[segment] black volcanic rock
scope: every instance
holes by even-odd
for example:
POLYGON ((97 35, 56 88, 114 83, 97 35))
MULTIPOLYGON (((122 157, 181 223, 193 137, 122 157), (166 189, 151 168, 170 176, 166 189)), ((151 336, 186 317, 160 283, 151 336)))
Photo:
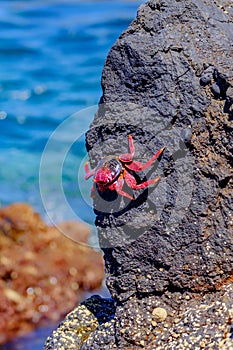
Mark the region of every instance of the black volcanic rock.
MULTIPOLYGON (((81 349, 134 349, 138 348, 155 349, 175 349, 206 348, 209 336, 216 349, 221 345, 232 347, 232 301, 233 255, 233 200, 232 196, 233 134, 232 109, 233 97, 233 9, 231 0, 220 0, 216 3, 209 0, 152 0, 139 7, 138 16, 116 42, 109 53, 104 67, 102 79, 103 94, 98 111, 86 136, 86 142, 92 166, 96 166, 100 158, 111 154, 116 155, 128 152, 127 135, 132 134, 136 147, 135 159, 145 163, 161 146, 166 146, 166 150, 157 162, 146 171, 134 175, 139 183, 160 175, 162 180, 154 187, 134 192, 135 200, 131 201, 110 191, 100 194, 97 190, 94 202, 100 245, 104 253, 107 285, 113 298, 117 303, 115 316, 111 324, 111 330, 102 323, 81 349), (153 322, 153 310, 159 306, 167 311, 168 317, 164 323, 153 322), (106 346, 101 345, 103 331, 109 335, 106 346)), ((132 194, 132 190, 125 185, 124 190, 132 194)))
POLYGON ((117 41, 110 51, 104 67, 102 81, 103 91, 102 104, 87 135, 87 147, 94 167, 101 156, 112 154, 118 155, 128 151, 127 135, 131 134, 135 142, 137 160, 146 161, 161 147, 165 145, 166 149, 156 169, 152 166, 149 171, 139 175, 139 181, 143 181, 147 174, 148 179, 161 175, 163 180, 154 188, 135 192, 136 200, 130 203, 123 197, 115 199, 109 191, 102 199, 98 194, 94 203, 97 216, 96 224, 99 228, 100 244, 105 253, 106 266, 108 285, 113 297, 123 301, 129 296, 141 297, 151 293, 162 293, 168 290, 178 289, 198 292, 212 290, 232 276, 233 269, 232 240, 232 150, 233 140, 231 115, 223 112, 227 90, 232 88, 233 34, 232 11, 229 1, 221 2, 217 6, 208 1, 150 1, 139 9, 137 18, 117 41), (200 79, 207 74, 209 84, 201 84, 200 79))

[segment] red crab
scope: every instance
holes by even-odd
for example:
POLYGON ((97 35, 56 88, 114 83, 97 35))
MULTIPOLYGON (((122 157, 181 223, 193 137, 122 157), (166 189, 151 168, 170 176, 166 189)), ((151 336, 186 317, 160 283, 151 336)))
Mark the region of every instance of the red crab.
MULTIPOLYGON (((121 195, 126 197, 134 201, 134 197, 122 190, 124 182, 124 180, 129 187, 135 190, 142 189, 147 187, 158 182, 161 178, 159 176, 154 179, 149 180, 139 184, 137 184, 136 180, 131 171, 136 172, 141 171, 147 168, 160 156, 166 147, 163 147, 157 152, 154 155, 147 163, 143 165, 142 163, 133 160, 135 151, 132 135, 128 135, 129 147, 130 153, 122 154, 119 156, 108 156, 103 158, 92 171, 89 168, 89 162, 86 162, 85 167, 85 173, 86 171, 85 179, 88 179, 92 176, 94 176, 93 180, 96 184, 99 191, 103 192, 108 189, 116 192, 121 195)), ((92 189, 92 195, 94 190, 92 189)))

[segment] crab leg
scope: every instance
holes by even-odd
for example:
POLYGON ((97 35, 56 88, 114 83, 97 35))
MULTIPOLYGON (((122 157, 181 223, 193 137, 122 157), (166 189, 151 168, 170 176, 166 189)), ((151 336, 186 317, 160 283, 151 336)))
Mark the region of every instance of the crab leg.
POLYGON ((136 171, 141 171, 146 169, 147 168, 161 155, 165 148, 166 147, 162 147, 159 151, 155 153, 155 154, 147 163, 143 165, 141 162, 133 161, 129 164, 125 164, 125 165, 128 169, 138 172, 136 171))
POLYGON ((95 186, 93 185, 91 189, 91 195, 90 195, 92 199, 93 197, 93 200, 96 196, 95 186))
POLYGON ((128 139, 130 152, 132 158, 133 158, 135 153, 135 149, 132 136, 130 135, 128 135, 128 139))
POLYGON ((130 199, 130 200, 134 200, 135 198, 131 196, 131 195, 124 191, 122 189, 124 183, 123 176, 120 176, 116 183, 114 185, 114 189, 115 189, 117 193, 130 199))
POLYGON ((159 151, 157 151, 153 157, 145 164, 143 165, 141 170, 143 170, 149 167, 158 157, 162 154, 166 147, 162 147, 159 151))
POLYGON ((159 175, 158 177, 154 179, 148 180, 140 184, 138 184, 137 185, 136 180, 130 173, 126 172, 125 178, 127 185, 135 190, 142 189, 147 187, 160 181, 161 177, 159 175))
POLYGON ((84 166, 85 174, 86 172, 85 178, 86 180, 90 178, 90 177, 94 175, 95 169, 95 168, 92 170, 90 170, 89 165, 89 161, 87 161, 84 166))
POLYGON ((130 135, 128 135, 129 148, 130 152, 131 153, 121 154, 119 157, 119 159, 123 162, 131 162, 133 158, 135 153, 135 149, 132 136, 130 135))

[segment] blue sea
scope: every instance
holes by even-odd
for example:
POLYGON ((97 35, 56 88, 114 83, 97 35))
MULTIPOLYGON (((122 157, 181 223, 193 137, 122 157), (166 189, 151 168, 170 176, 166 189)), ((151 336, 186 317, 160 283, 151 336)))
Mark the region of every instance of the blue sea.
MULTIPOLYGON (((80 219, 93 226, 94 216, 89 197, 91 183, 82 181, 83 173, 83 165, 87 158, 85 147, 84 134, 92 120, 102 93, 101 88, 101 74, 108 51, 122 32, 136 16, 138 6, 145 1, 128 0, 120 1, 40 0, 1 0, 0 13, 0 128, 1 132, 0 153, 0 205, 4 206, 16 202, 26 202, 32 205, 48 223, 56 223, 63 220, 80 219)), ((25 349, 42 349, 44 340, 50 330, 46 329, 35 333, 22 341, 17 341, 3 348, 8 350, 25 349)))

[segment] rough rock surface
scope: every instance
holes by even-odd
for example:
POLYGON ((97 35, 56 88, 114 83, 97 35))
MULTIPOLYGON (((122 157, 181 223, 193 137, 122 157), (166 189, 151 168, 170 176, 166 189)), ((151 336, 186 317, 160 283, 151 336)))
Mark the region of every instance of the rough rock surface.
MULTIPOLYGON (((101 254, 94 251, 91 248, 79 245, 67 238, 55 227, 47 226, 28 204, 18 203, 0 210, 0 344, 25 333, 41 325, 50 322, 56 323, 81 300, 84 290, 93 290, 100 287, 103 277, 103 260, 101 254)), ((63 230, 69 232, 74 238, 79 239, 83 242, 87 241, 89 228, 78 222, 65 222, 61 224, 63 230)))
MULTIPOLYGON (((115 310, 115 302, 111 299, 103 299, 96 295, 95 295, 90 298, 86 300, 80 305, 66 316, 65 320, 59 325, 58 329, 53 332, 52 336, 47 339, 44 349, 50 350, 53 349, 66 350, 79 349, 83 346, 85 346, 86 342, 94 331, 98 327, 102 324, 106 327, 109 327, 113 322, 111 321, 114 316, 115 310)), ((101 341, 101 345, 103 350, 108 342, 103 335, 101 341)), ((106 333, 106 338, 110 337, 106 333)), ((90 346, 89 349, 93 349, 90 346)))
MULTIPOLYGON (((132 134, 136 149, 135 159, 146 162, 159 148, 165 145, 166 149, 156 166, 150 168, 147 173, 137 173, 138 182, 161 175, 162 179, 157 187, 133 192, 136 198, 133 202, 110 191, 101 194, 96 191, 94 202, 99 238, 104 254, 108 288, 117 305, 115 316, 111 323, 111 327, 101 324, 82 346, 82 349, 135 349, 141 347, 147 349, 186 349, 203 348, 207 349, 232 348, 232 343, 233 213, 232 182, 233 164, 233 7, 231 0, 152 0, 139 7, 137 18, 115 43, 108 55, 103 72, 102 80, 103 94, 99 108, 92 125, 86 136, 86 140, 92 167, 96 166, 101 157, 112 154, 117 155, 128 152, 127 134, 132 134), (155 307, 165 308, 169 319, 159 323, 151 318, 155 307), (106 342, 103 348, 103 336, 106 342)), ((132 194, 132 190, 125 186, 124 190, 132 194)))
POLYGON ((225 97, 214 98, 208 85, 203 87, 200 83, 200 78, 205 72, 203 64, 212 65, 218 72, 227 77, 225 85, 229 86, 232 78, 232 52, 233 27, 232 18, 228 12, 233 8, 217 6, 204 1, 151 1, 140 9, 137 19, 115 44, 109 53, 103 74, 103 101, 109 109, 102 107, 87 137, 87 143, 93 162, 100 157, 99 147, 106 154, 113 152, 117 141, 120 154, 127 151, 127 134, 131 133, 137 143, 137 157, 149 158, 150 153, 165 144, 167 148, 160 164, 163 169, 164 178, 160 185, 145 198, 140 196, 121 214, 113 214, 97 213, 97 225, 100 227, 100 240, 104 247, 110 289, 113 295, 117 297, 129 290, 136 295, 154 292, 161 292, 175 288, 196 291, 215 289, 219 285, 232 276, 233 267, 232 250, 232 230, 233 226, 232 209, 232 147, 233 143, 232 122, 232 115, 224 111, 225 97), (191 198, 180 221, 172 223, 170 227, 166 225, 173 211, 179 210, 176 206, 177 197, 184 194, 178 193, 181 169, 174 164, 181 159, 181 165, 194 164, 189 177, 182 173, 192 188, 191 198), (125 236, 138 229, 142 216, 149 220, 149 213, 153 222, 147 222, 147 227, 141 229, 139 237, 129 245, 125 236), (127 104, 130 101, 142 108, 149 105, 149 111, 143 115, 127 109, 127 104), (166 197, 160 216, 156 215, 156 196, 160 196, 162 192, 166 197), (185 151, 179 146, 183 136, 187 129, 193 131, 185 151), (161 118, 169 130, 161 130, 161 118), (99 118, 101 118, 102 127, 98 127, 99 118), (165 182, 166 190, 162 187, 165 182), (174 127, 174 134, 170 130, 174 127), (108 143, 109 138, 113 144, 108 143), (148 272, 152 277, 148 278, 148 272))
MULTIPOLYGON (((103 105, 95 119, 91 129, 87 135, 87 145, 94 166, 101 155, 127 153, 127 134, 132 134, 136 144, 136 158, 147 159, 164 144, 167 148, 155 172, 153 168, 148 177, 153 179, 159 171, 164 177, 154 191, 141 191, 136 200, 122 208, 114 201, 112 208, 113 213, 104 213, 105 207, 99 206, 97 197, 95 204, 101 244, 105 253, 106 267, 109 275, 108 284, 113 296, 123 300, 128 291, 137 296, 156 292, 161 293, 169 289, 176 289, 195 291, 212 290, 232 276, 233 266, 232 243, 233 220, 232 213, 232 166, 233 134, 232 113, 224 111, 226 102, 227 86, 230 90, 233 76, 232 67, 233 40, 232 5, 230 1, 221 2, 217 5, 207 1, 151 1, 141 7, 137 18, 112 48, 107 58, 103 73, 103 105), (221 96, 215 97, 211 91, 211 85, 218 84, 223 91, 221 96), (210 82, 204 86, 200 79, 210 71, 210 82), (225 77, 224 84, 217 81, 220 75, 225 77), (182 196, 187 199, 184 203, 180 200, 182 196), (136 230, 139 236, 134 240, 136 230), (160 203, 156 197, 162 198, 160 203)), ((106 208, 112 204, 106 200, 106 208)))
POLYGON ((81 350, 134 349, 168 350, 173 349, 186 350, 200 349, 233 350, 233 284, 225 285, 221 290, 214 293, 197 294, 194 299, 192 293, 167 292, 160 296, 153 296, 141 299, 132 298, 122 305, 116 306, 113 300, 94 296, 84 302, 68 315, 60 325, 47 340, 44 349, 49 350, 83 349, 81 350), (168 315, 159 319, 154 311, 160 309, 160 314, 168 315))

